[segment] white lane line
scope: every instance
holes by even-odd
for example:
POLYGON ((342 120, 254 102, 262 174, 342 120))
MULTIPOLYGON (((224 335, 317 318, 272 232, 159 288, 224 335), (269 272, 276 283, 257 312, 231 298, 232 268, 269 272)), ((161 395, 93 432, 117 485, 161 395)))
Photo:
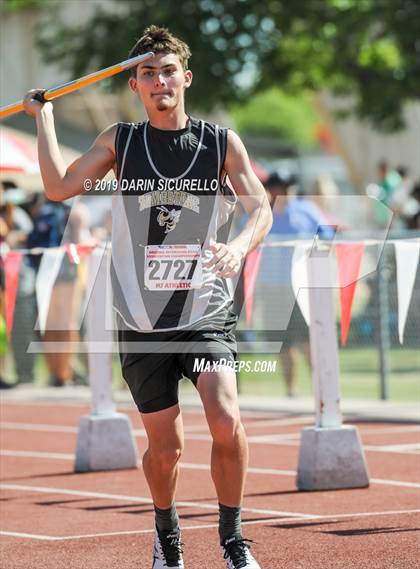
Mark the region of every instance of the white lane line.
MULTIPOLYGON (((1 422, 0 424, 0 428, 7 430, 24 430, 46 432, 78 433, 78 427, 73 427, 57 425, 24 423, 1 422)), ((249 442, 254 442, 257 444, 265 444, 272 441, 269 437, 274 437, 278 440, 282 440, 283 436, 285 439, 285 444, 288 444, 288 439, 300 436, 295 434, 288 434, 284 435, 264 435, 260 437, 255 437, 255 442, 252 437, 248 437, 249 442)), ((211 435, 204 433, 189 432, 183 437, 187 440, 212 441, 211 435)), ((141 438, 146 438, 147 436, 145 429, 134 429, 133 432, 134 436, 141 438)), ((298 443, 290 443, 294 445, 298 443)))
POLYGON ((368 434, 375 434, 398 433, 405 433, 416 432, 420 434, 420 425, 408 425, 406 426, 385 427, 373 428, 367 428, 361 427, 361 435, 368 434))
MULTIPOLYGON (((51 494, 56 494, 71 495, 113 500, 142 503, 147 504, 153 504, 153 500, 146 497, 132 496, 83 491, 50 487, 44 487, 8 484, 1 483, 0 489, 11 490, 15 490, 25 492, 35 492, 51 494)), ((307 518, 306 514, 268 509, 242 507, 241 511, 246 512, 271 516, 287 516, 301 518, 307 518)), ((177 501, 177 505, 184 507, 190 507, 200 509, 220 511, 218 504, 214 504, 201 502, 185 501, 177 501)))
MULTIPOLYGON (((68 453, 55 453, 28 451, 10 450, 0 450, 0 456, 9 456, 14 457, 46 459, 53 459, 74 461, 76 455, 68 453)), ((267 475, 290 476, 296 477, 296 471, 291 470, 273 469, 269 468, 249 467, 247 473, 267 475)), ((420 488, 420 483, 383 479, 375 478, 371 478, 369 482, 376 484, 413 488, 420 488)), ((191 463, 181 462, 180 465, 182 468, 194 470, 210 470, 210 465, 203 463, 191 463)))
MULTIPOLYGON (((271 412, 258 411, 246 410, 242 409, 240 412, 242 417, 259 418, 263 417, 267 419, 277 419, 282 412, 277 412, 269 411, 271 412)), ((198 399, 199 408, 189 408, 183 407, 183 402, 181 401, 180 403, 182 414, 186 414, 197 415, 197 414, 204 418, 205 416, 204 409, 200 401, 198 399)))
MULTIPOLYGON (((281 424, 310 423, 314 423, 314 417, 294 417, 288 420, 287 416, 291 416, 289 411, 254 411, 247 409, 241 409, 241 416, 245 418, 256 419, 256 423, 261 422, 257 419, 264 421, 285 421, 281 424), (282 414, 287 415, 285 419, 278 419, 282 414)), ((29 407, 33 406, 40 407, 44 406, 49 407, 53 406, 57 408, 57 400, 61 406, 73 408, 80 407, 84 410, 89 408, 90 404, 90 400, 82 401, 68 400, 66 401, 62 399, 56 400, 43 400, 23 401, 15 399, 8 399, 4 398, 1 402, 2 406, 25 407, 29 407)), ((181 410, 183 415, 199 415, 204 418, 204 410, 199 400, 196 401, 199 407, 191 408, 181 402, 181 410)), ((116 405, 117 409, 123 409, 128 411, 137 412, 135 405, 129 402, 117 401, 116 405)))
MULTIPOLYGON (((0 429, 9 430, 17 430, 47 432, 52 432, 73 433, 77 434, 79 432, 79 428, 70 426, 49 424, 27 423, 4 422, 0 422, 0 429)), ((134 435, 141 437, 145 437, 147 432, 143 429, 134 429, 133 431, 134 435)))
MULTIPOLYGON (((50 536, 4 531, 0 531, 0 535, 5 535, 19 537, 24 537, 42 540, 51 540, 56 541, 78 539, 104 537, 144 534, 154 533, 154 527, 153 529, 135 530, 129 530, 117 532, 109 532, 93 534, 86 534, 70 536, 50 536)), ((284 517, 280 518, 277 517, 273 518, 266 518, 263 520, 258 520, 242 521, 242 525, 258 524, 268 522, 273 523, 271 522, 295 521, 288 517, 284 517)), ((182 525, 182 531, 201 529, 209 529, 218 528, 219 523, 205 524, 198 523, 193 526, 186 526, 182 525)), ((298 521, 299 521, 299 518, 294 518, 298 521)), ((306 520, 308 518, 301 518, 306 520)))
MULTIPOLYGON (((410 509, 406 510, 398 510, 370 512, 353 513, 339 514, 332 514, 320 516, 317 517, 324 519, 342 519, 356 517, 384 516, 389 515, 400 515, 405 514, 420 513, 420 509, 410 509)), ((296 520, 291 520, 291 523, 295 521, 296 520)))
MULTIPOLYGON (((117 532, 111 532, 92 534, 86 534, 70 536, 50 536, 4 531, 0 531, 0 535, 4 535, 18 537, 25 537, 33 539, 44 540, 62 541, 65 540, 74 540, 87 538, 108 537, 128 535, 147 534, 155 532, 154 527, 153 529, 135 530, 129 530, 117 532)), ((299 521, 299 517, 293 520, 289 517, 273 518, 266 518, 263 520, 258 520, 242 521, 242 525, 262 524, 267 522, 271 523, 275 522, 277 523, 285 521, 291 522, 296 520, 299 521)), ((219 524, 218 523, 208 524, 197 524, 193 526, 186 526, 182 525, 182 531, 202 529, 213 529, 218 528, 219 524)), ((304 519, 313 519, 311 518, 301 518, 304 519)), ((318 520, 318 517, 313 518, 318 520)))
POLYGON ((250 427, 254 428, 272 426, 283 426, 305 424, 315 424, 315 420, 314 417, 294 417, 281 419, 283 418, 271 419, 264 419, 253 421, 244 422, 245 428, 250 427))
MULTIPOLYGON (((45 400, 21 401, 17 399, 14 400, 10 399, 2 398, 1 403, 3 407, 9 406, 20 407, 33 407, 31 406, 39 407, 44 406, 49 407, 53 406, 57 409, 57 400, 45 400)), ((84 409, 82 410, 88 410, 90 405, 90 401, 72 401, 60 399, 58 402, 60 406, 67 407, 79 407, 84 409)))
POLYGON ((363 449, 370 451, 389 453, 417 454, 420 452, 420 443, 408 443, 410 444, 388 445, 364 445, 363 449))
MULTIPOLYGON (((270 475, 271 474, 275 475, 290 476, 296 476, 296 471, 290 470, 283 470, 264 468, 248 467, 247 472, 250 473, 270 475)), ((181 462, 180 465, 181 468, 196 470, 210 470, 210 465, 206 464, 194 463, 189 463, 181 462)))
MULTIPOLYGON (((290 517, 270 518, 259 520, 242 521, 242 525, 252 525, 269 524, 285 522, 298 525, 302 521, 306 522, 311 520, 320 521, 329 519, 333 524, 335 520, 353 518, 395 515, 406 515, 416 513, 420 513, 420 509, 414 509, 412 510, 400 510, 376 512, 368 512, 341 514, 315 515, 313 516, 308 515, 303 518, 297 518, 291 519, 290 517)), ((92 534, 86 534, 70 536, 51 536, 21 533, 16 532, 0 531, 0 535, 4 535, 18 537, 24 537, 32 539, 55 541, 77 540, 89 538, 108 537, 154 533, 155 529, 146 529, 142 530, 130 530, 118 532, 112 532, 92 534)), ((199 524, 192 526, 181 526, 183 532, 188 530, 213 529, 218 528, 218 523, 212 524, 199 524)))
POLYGON ((374 478, 369 480, 372 483, 386 485, 405 487, 412 488, 420 488, 420 483, 417 483, 401 481, 382 479, 378 479, 374 478))
MULTIPOLYGON (((48 430, 64 432, 78 432, 78 427, 60 425, 12 422, 1 422, 0 427, 5 429, 32 430, 46 431, 48 430)), ((244 422, 245 428, 264 428, 270 426, 284 426, 300 424, 309 424, 314 423, 314 418, 292 418, 290 419, 264 419, 257 421, 252 421, 244 422)), ((370 434, 407 433, 415 432, 420 434, 420 426, 416 425, 403 426, 371 428, 360 427, 361 435, 370 434)), ((184 425, 184 432, 204 431, 208 431, 207 423, 200 425, 184 425)), ((300 432, 296 433, 287 433, 280 436, 291 436, 296 437, 300 436, 300 432)), ((140 435, 146 432, 142 429, 138 429, 140 435)))
MULTIPOLYGON (((288 433, 282 434, 248 435, 247 437, 249 444, 285 446, 298 446, 300 443, 300 433, 288 433)), ((73 433, 78 433, 78 427, 73 427, 60 425, 2 422, 0 428, 11 430, 23 430, 52 432, 73 433)), ((372 452, 398 453, 418 455, 420 451, 420 443, 406 443, 408 444, 386 445, 364 445, 364 450, 372 452)), ((212 441, 210 434, 193 432, 187 432, 184 438, 187 440, 212 441)), ((137 437, 142 438, 146 438, 146 431, 143 429, 134 429, 133 434, 137 437)), ((199 426, 193 426, 198 429, 199 426)))
POLYGON ((75 455, 70 453, 58 453, 44 452, 28 451, 14 450, 2 449, 0 452, 0 456, 9 456, 19 458, 31 458, 46 459, 69 460, 74 460, 75 455))
MULTIPOLYGON (((314 418, 299 418, 287 419, 265 419, 252 421, 243 421, 244 429, 253 428, 263 428, 275 426, 303 425, 310 424, 314 424, 314 418)), ((209 428, 207 424, 202 424, 200 425, 184 425, 184 431, 186 432, 209 431, 209 428)), ((300 436, 300 433, 294 433, 295 436, 300 436)), ((290 436, 290 433, 286 434, 290 436)))
POLYGON ((0 422, 0 428, 10 430, 24 430, 46 432, 57 432, 78 433, 78 427, 59 425, 46 424, 28 423, 4 422, 0 422))
POLYGON ((247 437, 248 442, 259 443, 261 442, 266 443, 274 443, 278 441, 288 445, 290 440, 292 445, 296 445, 298 443, 302 433, 289 433, 287 434, 272 434, 256 435, 252 435, 248 434, 247 437))
MULTIPOLYGON (((245 431, 249 428, 255 429, 262 428, 280 426, 312 424, 314 423, 314 418, 293 418, 291 419, 272 419, 256 421, 244 421, 245 431)), ((410 425, 406 426, 368 428, 360 427, 360 433, 362 437, 367 434, 387 434, 412 433, 412 432, 420 434, 420 426, 416 425, 410 425)), ((205 423, 204 425, 194 425, 184 426, 184 431, 187 432, 208 431, 208 427, 205 423)), ((266 435, 268 437, 291 438, 289 439, 300 438, 302 432, 291 433, 266 435)), ((254 435, 248 435, 249 437, 254 435)))
POLYGON ((0 535, 8 536, 12 537, 25 538, 40 540, 54 541, 62 539, 62 538, 52 536, 33 534, 16 532, 6 531, 0 531, 0 535))

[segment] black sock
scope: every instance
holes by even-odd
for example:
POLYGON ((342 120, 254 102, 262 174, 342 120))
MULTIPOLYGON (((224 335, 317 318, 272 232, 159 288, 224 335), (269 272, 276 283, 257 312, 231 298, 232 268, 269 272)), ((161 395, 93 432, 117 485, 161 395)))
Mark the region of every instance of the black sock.
POLYGON ((155 513, 155 520, 157 528, 161 532, 166 531, 170 531, 175 530, 179 528, 179 519, 174 502, 169 509, 161 509, 154 505, 155 513))
POLYGON ((219 535, 221 544, 228 537, 230 537, 234 535, 240 537, 241 535, 241 507, 229 507, 219 503, 219 535))

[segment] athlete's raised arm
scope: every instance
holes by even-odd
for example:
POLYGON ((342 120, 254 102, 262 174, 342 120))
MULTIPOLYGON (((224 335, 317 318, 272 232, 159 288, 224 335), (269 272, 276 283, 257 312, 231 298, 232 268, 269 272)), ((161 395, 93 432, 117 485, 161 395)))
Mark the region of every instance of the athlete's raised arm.
POLYGON ((229 130, 226 156, 224 164, 224 169, 238 197, 248 216, 247 223, 238 236, 227 244, 218 243, 211 248, 214 255, 208 266, 213 266, 219 276, 227 278, 234 276, 240 269, 242 261, 246 255, 260 244, 271 228, 272 222, 272 214, 266 191, 253 170, 245 147, 240 138, 235 132, 229 130))
POLYGON ((90 149, 67 168, 64 163, 57 140, 55 129, 52 103, 48 102, 43 104, 33 98, 36 93, 42 92, 42 90, 36 89, 28 92, 24 99, 24 106, 26 113, 35 118, 38 132, 38 158, 46 195, 52 201, 62 201, 82 193, 85 188, 85 182, 88 178, 94 184, 96 179, 102 179, 114 165, 115 161, 114 145, 117 125, 113 125, 104 130, 96 139, 90 149))

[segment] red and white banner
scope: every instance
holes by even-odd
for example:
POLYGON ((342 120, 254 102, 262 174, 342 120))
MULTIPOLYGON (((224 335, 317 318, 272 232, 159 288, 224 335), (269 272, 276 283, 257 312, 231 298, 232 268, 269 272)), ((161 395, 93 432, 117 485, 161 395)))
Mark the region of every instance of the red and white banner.
MULTIPOLYGON (((52 290, 62 263, 63 257, 66 253, 71 262, 79 264, 81 259, 91 254, 97 243, 90 244, 66 244, 59 248, 10 251, 4 256, 4 266, 6 278, 6 324, 8 336, 11 333, 19 279, 19 271, 24 253, 40 254, 43 250, 43 255, 37 277, 36 286, 36 294, 38 306, 38 327, 43 333, 45 330, 52 290)), ((359 278, 365 246, 376 244, 374 241, 362 243, 335 243, 340 293, 341 319, 341 337, 342 345, 346 345, 351 319, 351 315, 356 286, 359 278)), ((404 331, 420 258, 420 241, 412 239, 393 241, 396 257, 398 301, 398 330, 400 343, 403 342, 404 331)), ((307 324, 310 325, 310 317, 308 287, 307 258, 311 243, 303 245, 296 244, 292 264, 292 283, 297 301, 307 324)), ((262 248, 258 248, 247 256, 244 269, 244 291, 246 323, 251 325, 256 282, 261 260, 262 248)))
POLYGON ((356 243, 352 244, 336 244, 336 254, 340 292, 341 322, 341 339, 342 345, 346 344, 349 329, 351 320, 351 314, 356 286, 359 277, 361 264, 365 247, 364 243, 356 243))
POLYGON ((403 341, 404 331, 411 299, 419 262, 420 244, 420 240, 415 241, 399 241, 394 243, 396 259, 397 283, 398 305, 398 328, 399 340, 402 345, 403 341))

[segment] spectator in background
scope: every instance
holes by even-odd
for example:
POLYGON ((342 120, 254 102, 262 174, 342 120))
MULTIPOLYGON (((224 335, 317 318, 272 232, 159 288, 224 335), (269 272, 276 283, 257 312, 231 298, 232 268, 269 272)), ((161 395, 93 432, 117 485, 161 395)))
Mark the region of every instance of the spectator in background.
MULTIPOLYGON (((298 351, 302 350, 310 366, 309 336, 307 326, 294 295, 291 278, 292 260, 295 247, 269 247, 264 247, 256 291, 257 297, 262 303, 262 320, 265 338, 274 341, 284 340, 279 355, 288 397, 296 396, 297 365, 298 351)), ((310 200, 297 197, 297 178, 289 175, 282 175, 274 171, 269 177, 265 185, 272 206, 273 218, 272 228, 265 241, 269 245, 269 241, 294 240, 301 238, 313 239, 316 234, 326 238, 333 238, 335 230, 321 210, 310 200)))
MULTIPOLYGON (((46 329, 43 335, 43 342, 52 344, 56 342, 60 343, 60 347, 69 343, 79 341, 81 294, 81 288, 78 281, 78 266, 70 262, 67 255, 64 255, 58 275, 51 294, 46 329)), ((27 248, 44 247, 58 247, 64 243, 78 243, 87 241, 90 237, 88 210, 81 204, 77 204, 72 207, 65 203, 47 201, 39 207, 34 220, 34 229, 28 238, 27 248)), ((72 353, 70 348, 68 352, 50 352, 46 350, 45 355, 50 375, 49 384, 55 387, 60 387, 73 382, 74 376, 72 361, 72 353)), ((41 255, 32 255, 32 264, 38 273, 40 268, 41 255)))
MULTIPOLYGON (((3 266, 0 260, 0 389, 7 389, 12 387, 12 384, 4 380, 5 370, 5 358, 7 351, 7 336, 6 332, 5 309, 5 276, 3 266)), ((0 234, 2 230, 1 227, 2 224, 0 220, 0 234)))
POLYGON ((98 225, 94 226, 91 230, 92 237, 99 242, 103 241, 107 241, 111 239, 112 231, 112 211, 107 209, 104 213, 98 225))
POLYGON ((8 231, 5 237, 5 241, 11 249, 20 247, 26 242, 27 236, 31 231, 33 227, 32 219, 25 210, 20 206, 27 201, 27 197, 24 191, 16 186, 12 181, 1 181, 0 186, 2 194, 1 217, 5 219, 8 227, 8 231))
POLYGON ((399 218, 402 224, 407 228, 409 228, 409 221, 418 211, 418 202, 413 194, 414 187, 414 183, 408 174, 408 169, 403 166, 398 166, 397 171, 401 179, 400 183, 391 196, 389 204, 393 211, 399 218))
POLYGON ((400 175, 401 181, 397 191, 401 191, 403 195, 407 198, 411 195, 414 185, 413 181, 409 175, 409 171, 407 167, 403 166, 399 166, 397 169, 398 174, 400 175))
POLYGON ((377 185, 369 185, 368 187, 370 196, 375 198, 379 201, 374 204, 373 215, 374 221, 379 227, 383 227, 387 226, 390 220, 389 212, 382 205, 390 206, 394 193, 401 184, 401 175, 394 169, 392 169, 387 161, 383 159, 378 163, 377 168, 378 176, 377 185), (372 188, 374 188, 374 192, 372 194, 372 188))
POLYGON ((406 228, 412 230, 420 230, 420 179, 412 190, 411 194, 409 199, 410 205, 405 208, 404 220, 406 224, 406 228))
MULTIPOLYGON (((0 254, 0 389, 7 389, 12 387, 12 384, 4 380, 5 374, 5 358, 7 351, 6 321, 5 314, 5 274, 2 256, 0 254)), ((4 188, 0 183, 0 246, 3 250, 9 230, 10 219, 10 215, 6 215, 6 210, 4 196, 4 188)))
POLYGON ((337 214, 339 203, 338 197, 339 195, 339 190, 337 184, 336 184, 332 175, 328 173, 323 173, 318 177, 313 186, 311 198, 318 208, 318 210, 322 211, 329 224, 342 228, 343 226, 342 222, 338 219, 337 214))
POLYGON ((389 204, 395 191, 400 185, 402 181, 401 176, 397 170, 391 168, 386 160, 381 160, 378 164, 378 183, 382 190, 382 194, 378 198, 387 205, 389 204))
MULTIPOLYGON (((12 384, 4 380, 5 372, 5 358, 7 351, 7 336, 6 329, 5 306, 5 274, 2 259, 0 256, 0 389, 7 389, 13 387, 12 384)), ((3 219, 0 219, 0 239, 2 238, 4 231, 3 219)))
MULTIPOLYGON (((11 346, 14 360, 17 379, 17 383, 28 383, 33 381, 33 375, 35 359, 35 354, 27 352, 29 345, 33 339, 36 316, 35 283, 35 273, 28 260, 27 256, 24 256, 19 270, 19 280, 14 311, 13 326, 11 337, 11 346)), ((3 200, 3 206, 0 214, 7 228, 4 241, 10 249, 17 249, 25 245, 28 235, 33 230, 33 223, 29 214, 25 211, 24 206, 28 200, 27 194, 10 181, 2 181, 1 185, 3 200)))

